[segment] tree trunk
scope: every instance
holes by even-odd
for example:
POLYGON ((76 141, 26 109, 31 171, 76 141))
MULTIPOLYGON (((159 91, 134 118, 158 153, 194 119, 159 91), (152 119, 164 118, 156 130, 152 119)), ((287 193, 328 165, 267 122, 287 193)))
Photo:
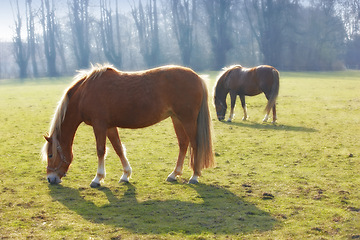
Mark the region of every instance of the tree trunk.
POLYGON ((19 68, 19 77, 22 79, 27 77, 27 69, 29 56, 28 51, 28 47, 24 47, 26 46, 21 37, 22 21, 20 13, 18 1, 16 1, 17 11, 17 13, 15 21, 15 35, 13 39, 14 47, 14 53, 16 62, 19 68))
POLYGON ((41 3, 41 8, 42 16, 41 21, 43 29, 44 49, 45 54, 47 62, 47 74, 49 77, 53 77, 58 76, 58 74, 56 68, 56 57, 55 34, 55 18, 54 5, 50 6, 49 0, 42 0, 41 3))
POLYGON ((206 13, 208 17, 208 26, 207 30, 210 37, 213 52, 214 56, 214 68, 219 69, 223 68, 226 64, 226 54, 233 46, 229 36, 229 26, 231 15, 231 0, 204 0, 205 7, 206 13))
POLYGON ((73 38, 73 48, 79 68, 88 68, 89 66, 90 51, 89 32, 89 21, 88 12, 89 0, 73 0, 72 3, 70 1, 69 11, 70 25, 73 38))
POLYGON ((144 11, 141 1, 139 1, 138 7, 132 7, 132 15, 134 19, 138 32, 140 47, 140 52, 144 58, 145 62, 148 67, 152 67, 156 66, 160 63, 159 59, 160 53, 159 39, 158 24, 157 7, 156 0, 150 0, 146 7, 146 11, 144 11))

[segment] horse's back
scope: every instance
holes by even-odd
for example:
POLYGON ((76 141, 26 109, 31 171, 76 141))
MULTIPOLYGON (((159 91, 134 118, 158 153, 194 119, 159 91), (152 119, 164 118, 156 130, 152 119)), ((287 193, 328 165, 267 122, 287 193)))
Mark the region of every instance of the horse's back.
POLYGON ((154 124, 180 111, 190 111, 192 106, 199 109, 203 92, 202 80, 197 74, 190 69, 177 66, 166 66, 139 72, 122 72, 115 69, 109 68, 100 75, 86 82, 83 89, 81 103, 81 109, 85 122, 91 125, 96 118, 106 122, 108 126, 115 126, 127 128, 133 128, 146 127, 154 124))
POLYGON ((268 91, 276 80, 273 75, 277 71, 274 67, 267 65, 261 65, 256 67, 251 68, 247 68, 239 66, 236 66, 232 69, 235 70, 231 75, 229 82, 229 88, 235 90, 240 94, 243 94, 249 96, 254 96, 260 94, 261 92, 268 91))
POLYGON ((273 75, 273 71, 274 71, 278 72, 277 71, 274 67, 267 65, 260 65, 260 66, 253 68, 256 69, 257 76, 260 78, 268 78, 268 77, 273 75))

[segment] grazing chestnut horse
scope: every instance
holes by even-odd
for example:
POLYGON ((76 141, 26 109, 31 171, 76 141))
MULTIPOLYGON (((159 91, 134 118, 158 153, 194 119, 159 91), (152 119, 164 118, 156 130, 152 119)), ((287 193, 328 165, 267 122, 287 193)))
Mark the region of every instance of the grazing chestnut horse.
POLYGON ((263 120, 265 123, 268 119, 271 108, 273 111, 273 123, 275 123, 277 119, 276 114, 276 101, 279 90, 279 72, 273 67, 265 65, 252 68, 245 68, 240 65, 236 65, 229 68, 226 68, 217 81, 214 92, 214 100, 218 119, 221 121, 224 120, 227 107, 226 100, 227 94, 230 93, 231 103, 231 109, 228 121, 231 122, 234 116, 234 108, 237 95, 239 95, 244 113, 243 121, 248 118, 247 109, 245 101, 245 96, 254 96, 263 92, 268 100, 265 110, 266 114, 263 120))
POLYGON ((97 173, 90 186, 95 187, 100 186, 100 182, 105 176, 105 168, 104 164, 106 137, 109 139, 121 161, 124 171, 120 181, 128 182, 132 170, 126 156, 118 134, 117 127, 135 129, 149 126, 171 117, 179 145, 179 154, 175 169, 168 177, 167 181, 175 181, 177 176, 182 174, 183 161, 190 143, 190 165, 194 171, 189 183, 197 183, 202 169, 214 165, 210 127, 210 119, 208 105, 208 94, 205 82, 191 69, 177 66, 166 66, 140 72, 127 73, 119 71, 110 66, 97 66, 87 72, 82 72, 75 78, 75 82, 65 93, 58 106, 51 124, 49 136, 45 136, 46 142, 43 148, 43 157, 48 161, 47 172, 47 179, 50 184, 60 183, 73 159, 72 147, 75 133, 80 123, 84 122, 92 126, 95 135, 98 160, 98 166, 97 173))

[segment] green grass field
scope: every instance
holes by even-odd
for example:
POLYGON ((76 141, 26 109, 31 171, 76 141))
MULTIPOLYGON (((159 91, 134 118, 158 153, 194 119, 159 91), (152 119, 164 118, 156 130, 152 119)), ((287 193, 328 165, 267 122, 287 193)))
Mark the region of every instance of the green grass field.
MULTIPOLYGON (((355 71, 321 73, 281 73, 278 103, 278 124, 262 123, 266 101, 265 96, 247 97, 250 120, 243 122, 240 102, 237 103, 235 120, 231 123, 217 121, 212 99, 209 99, 212 118, 217 167, 205 170, 198 185, 186 184, 192 173, 186 164, 183 176, 175 183, 169 183, 164 180, 174 168, 178 152, 177 141, 170 119, 149 128, 138 130, 120 129, 120 136, 127 149, 127 155, 133 170, 131 184, 120 184, 121 164, 110 145, 106 162, 107 178, 100 189, 91 189, 89 185, 96 172, 97 164, 94 137, 90 126, 81 125, 76 136, 74 146, 74 161, 61 185, 51 187, 46 181, 46 163, 40 160, 40 150, 44 142, 43 135, 48 129, 53 112, 65 88, 71 83, 71 78, 55 79, 28 80, 23 83, 0 80, 0 238, 23 239, 244 239, 360 239, 360 71, 355 71)), ((217 73, 211 72, 208 84, 211 94, 217 73)))

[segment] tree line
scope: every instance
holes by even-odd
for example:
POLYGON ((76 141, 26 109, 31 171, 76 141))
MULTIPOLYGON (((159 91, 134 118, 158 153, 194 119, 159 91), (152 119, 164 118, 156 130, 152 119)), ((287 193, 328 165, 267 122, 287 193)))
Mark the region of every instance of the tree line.
MULTIPOLYGON (((13 5, 14 19, 14 26, 11 56, 5 60, 14 62, 19 78, 46 76, 52 77, 74 73, 75 69, 88 68, 91 63, 108 62, 123 70, 134 70, 148 68, 171 63, 188 66, 196 70, 218 70, 230 64, 241 64, 245 66, 268 64, 283 70, 337 70, 347 68, 360 68, 360 0, 191 0, 135 0, 131 1, 115 0, 16 0, 13 5)), ((3 66, 10 63, 0 59, 0 77, 3 66)))

